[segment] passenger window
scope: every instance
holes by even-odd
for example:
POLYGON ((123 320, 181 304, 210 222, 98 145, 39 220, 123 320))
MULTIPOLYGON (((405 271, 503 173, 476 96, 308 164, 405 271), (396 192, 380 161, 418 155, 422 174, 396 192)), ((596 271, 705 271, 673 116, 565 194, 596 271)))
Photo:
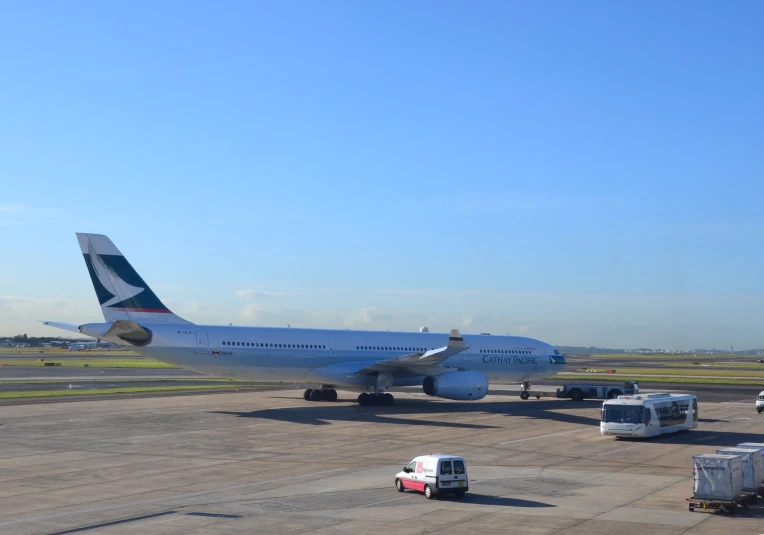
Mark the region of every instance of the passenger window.
POLYGON ((465 473, 465 469, 464 462, 461 460, 454 460, 453 462, 453 466, 454 474, 463 474, 465 473))
POLYGON ((450 460, 446 461, 441 461, 440 472, 441 475, 452 475, 452 464, 450 460))
POLYGON ((412 461, 408 466, 408 470, 412 473, 415 472, 417 463, 416 461, 412 461))

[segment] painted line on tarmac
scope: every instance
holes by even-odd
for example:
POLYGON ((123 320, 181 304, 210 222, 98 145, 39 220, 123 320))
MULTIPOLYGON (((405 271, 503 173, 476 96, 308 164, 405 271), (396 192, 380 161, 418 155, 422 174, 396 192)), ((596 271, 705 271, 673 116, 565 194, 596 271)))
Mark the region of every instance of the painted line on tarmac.
POLYGON ((152 522, 148 522, 135 525, 129 527, 129 529, 132 529, 145 526, 148 525, 160 523, 165 523, 180 520, 184 517, 182 516, 178 516, 165 520, 156 521, 152 522))
MULTIPOLYGON (((578 433, 592 430, 590 427, 585 429, 581 429, 563 432, 549 434, 513 440, 499 443, 499 445, 503 445, 545 438, 565 435, 578 433)), ((596 429, 599 430, 599 428, 596 429)))
POLYGON ((317 476, 346 471, 346 468, 335 469, 305 474, 270 480, 261 481, 252 483, 184 494, 169 496, 147 500, 125 503, 97 508, 83 509, 69 512, 65 512, 4 522, 0 522, 0 527, 69 516, 85 513, 90 513, 106 511, 129 507, 173 500, 182 499, 220 492, 252 487, 304 478, 312 476, 317 476))
POLYGON ((404 496, 398 498, 382 501, 377 502, 360 506, 356 507, 357 508, 363 508, 381 504, 400 500, 408 498, 410 496, 404 496))
POLYGON ((652 442, 646 443, 635 446, 613 450, 597 454, 596 456, 601 456, 623 451, 644 447, 655 443, 659 441, 654 441, 652 442))

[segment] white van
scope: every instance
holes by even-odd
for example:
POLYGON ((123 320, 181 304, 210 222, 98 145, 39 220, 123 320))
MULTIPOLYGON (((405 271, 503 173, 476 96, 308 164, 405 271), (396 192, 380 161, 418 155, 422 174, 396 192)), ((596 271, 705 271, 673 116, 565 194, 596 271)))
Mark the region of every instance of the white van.
POLYGON ((764 410, 764 391, 763 391, 761 392, 760 392, 757 398, 755 405, 756 409, 759 414, 763 412, 764 410))
POLYGON ((437 494, 452 494, 459 499, 469 490, 466 464, 463 457, 443 454, 435 454, 417 457, 410 462, 404 469, 395 476, 395 484, 398 491, 403 492, 407 489, 425 493, 426 498, 431 499, 437 494))

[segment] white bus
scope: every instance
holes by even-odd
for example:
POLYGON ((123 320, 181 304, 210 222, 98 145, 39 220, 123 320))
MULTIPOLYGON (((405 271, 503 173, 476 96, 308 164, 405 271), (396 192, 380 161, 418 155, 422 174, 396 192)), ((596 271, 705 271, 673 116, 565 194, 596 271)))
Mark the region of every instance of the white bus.
POLYGON ((620 396, 614 399, 607 400, 603 403, 600 428, 602 435, 621 437, 648 437, 688 430, 698 426, 698 408, 696 395, 690 394, 652 393, 629 396, 620 396))

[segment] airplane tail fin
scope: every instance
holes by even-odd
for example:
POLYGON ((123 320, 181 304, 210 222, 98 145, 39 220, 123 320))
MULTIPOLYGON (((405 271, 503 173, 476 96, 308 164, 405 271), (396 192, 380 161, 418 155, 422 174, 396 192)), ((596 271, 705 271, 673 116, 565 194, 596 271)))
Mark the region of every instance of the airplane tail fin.
POLYGON ((190 323, 171 312, 159 299, 107 236, 98 234, 77 233, 78 240, 106 322, 121 320, 157 324, 186 324, 190 323))

